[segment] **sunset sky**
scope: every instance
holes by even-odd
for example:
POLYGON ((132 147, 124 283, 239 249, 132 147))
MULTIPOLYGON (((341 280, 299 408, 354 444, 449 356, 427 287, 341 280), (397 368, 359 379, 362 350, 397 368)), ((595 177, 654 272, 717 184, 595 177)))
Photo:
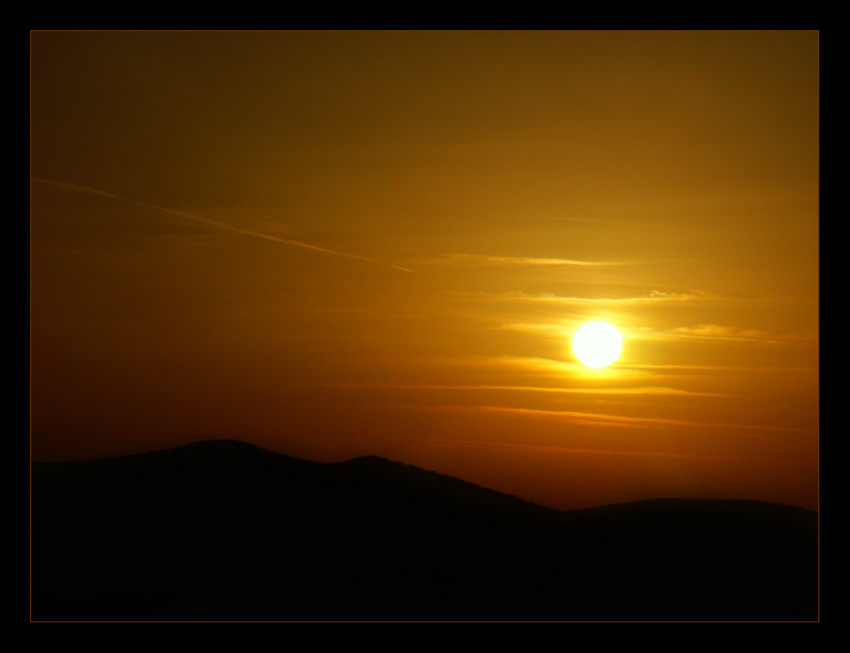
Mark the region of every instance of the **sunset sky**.
POLYGON ((819 365, 819 33, 780 32, 32 32, 30 70, 30 404, 32 460, 70 460, 153 450, 209 438, 237 438, 289 455, 330 463, 370 453, 423 467, 565 510, 656 497, 747 498, 818 508, 819 365), (579 325, 598 318, 619 328, 623 353, 612 366, 593 371, 575 360, 569 341, 579 325))

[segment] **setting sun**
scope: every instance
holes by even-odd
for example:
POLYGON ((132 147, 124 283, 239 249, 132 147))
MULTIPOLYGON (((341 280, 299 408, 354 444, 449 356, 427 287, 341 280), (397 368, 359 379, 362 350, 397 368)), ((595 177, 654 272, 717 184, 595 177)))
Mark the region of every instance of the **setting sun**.
POLYGON ((576 331, 572 343, 573 351, 577 359, 587 367, 598 368, 609 366, 617 360, 622 350, 622 337, 616 328, 604 321, 594 321, 585 324, 576 331))

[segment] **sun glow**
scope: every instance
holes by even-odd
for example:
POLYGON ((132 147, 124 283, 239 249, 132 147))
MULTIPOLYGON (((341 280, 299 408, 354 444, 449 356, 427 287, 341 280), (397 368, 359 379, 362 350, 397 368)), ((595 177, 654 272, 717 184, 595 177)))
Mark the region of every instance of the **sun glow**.
POLYGON ((610 365, 618 359, 622 350, 622 337, 616 328, 606 322, 600 321, 593 321, 583 325, 575 332, 572 342, 573 352, 577 359, 586 366, 592 368, 602 368, 610 365))

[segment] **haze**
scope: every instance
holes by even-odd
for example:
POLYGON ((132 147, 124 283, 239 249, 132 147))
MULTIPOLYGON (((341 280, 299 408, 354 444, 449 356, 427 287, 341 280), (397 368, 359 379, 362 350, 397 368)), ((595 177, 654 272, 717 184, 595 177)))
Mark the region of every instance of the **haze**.
POLYGON ((818 508, 819 360, 819 75, 818 32, 183 32, 31 32, 30 215, 31 450, 33 460, 70 460, 153 450, 209 438, 236 438, 291 455, 328 463, 370 453, 431 469, 565 510, 657 497, 757 499, 818 508), (569 341, 580 324, 599 319, 615 325, 625 338, 621 357, 609 368, 591 371, 573 358, 569 341))

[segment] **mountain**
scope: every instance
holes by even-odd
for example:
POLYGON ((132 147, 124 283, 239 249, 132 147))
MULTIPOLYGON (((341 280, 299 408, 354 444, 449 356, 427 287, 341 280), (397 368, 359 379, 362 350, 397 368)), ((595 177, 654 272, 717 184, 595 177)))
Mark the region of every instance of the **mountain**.
POLYGON ((89 461, 31 464, 31 619, 39 620, 818 620, 818 516, 816 512, 775 504, 747 501, 665 499, 563 512, 433 472, 372 456, 326 465, 274 453, 237 441, 207 441, 158 452, 89 461))

